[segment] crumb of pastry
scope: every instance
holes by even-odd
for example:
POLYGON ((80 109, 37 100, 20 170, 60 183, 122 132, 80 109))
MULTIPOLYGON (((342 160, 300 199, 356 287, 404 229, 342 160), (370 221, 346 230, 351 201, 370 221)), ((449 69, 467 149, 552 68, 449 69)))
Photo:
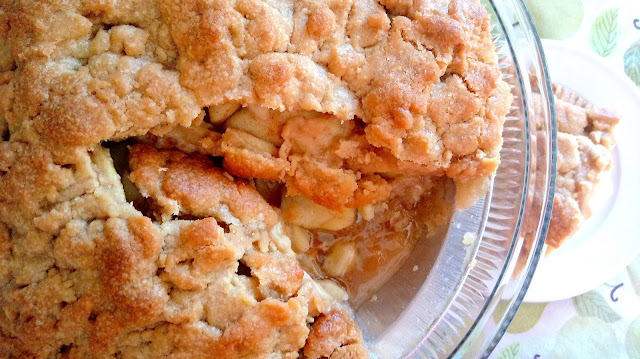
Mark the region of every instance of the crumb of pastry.
POLYGON ((365 355, 362 346, 357 344, 362 341, 361 335, 354 323, 341 312, 329 312, 318 319, 311 327, 310 333, 304 351, 304 356, 309 359, 332 358, 342 358, 361 357, 365 355))

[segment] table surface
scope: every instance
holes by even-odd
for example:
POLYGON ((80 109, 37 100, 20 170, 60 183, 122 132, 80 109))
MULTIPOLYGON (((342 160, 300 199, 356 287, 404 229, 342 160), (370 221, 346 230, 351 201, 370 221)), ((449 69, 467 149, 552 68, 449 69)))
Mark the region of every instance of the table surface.
MULTIPOLYGON (((533 359, 560 358, 598 359, 603 358, 640 359, 640 256, 622 272, 599 287, 574 298, 550 303, 526 303, 522 305, 507 332, 489 358, 501 359, 529 358, 533 359)), ((565 41, 567 45, 587 49, 601 56, 613 68, 626 74, 640 87, 640 0, 525 0, 533 15, 541 37, 565 41)), ((634 236, 640 241, 640 233, 629 233, 634 236)))

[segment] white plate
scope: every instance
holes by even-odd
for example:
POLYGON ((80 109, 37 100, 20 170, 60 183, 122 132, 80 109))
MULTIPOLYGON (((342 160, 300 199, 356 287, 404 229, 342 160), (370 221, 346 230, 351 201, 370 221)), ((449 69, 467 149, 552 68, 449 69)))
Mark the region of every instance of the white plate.
POLYGON ((587 98, 597 106, 615 110, 622 119, 616 129, 617 145, 613 151, 613 170, 604 176, 591 203, 593 211, 592 217, 584 222, 579 230, 557 250, 541 259, 525 299, 528 302, 546 302, 570 298, 597 287, 622 271, 640 252, 640 91, 624 74, 613 69, 594 54, 568 47, 561 42, 544 40, 543 44, 552 81, 573 89, 587 98))

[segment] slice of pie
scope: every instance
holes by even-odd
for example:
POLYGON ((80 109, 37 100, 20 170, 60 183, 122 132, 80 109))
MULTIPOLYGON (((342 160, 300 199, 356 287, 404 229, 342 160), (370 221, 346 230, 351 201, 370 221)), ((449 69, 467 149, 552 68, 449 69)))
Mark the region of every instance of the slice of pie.
POLYGON ((589 202, 602 177, 612 166, 612 150, 615 144, 614 130, 619 120, 611 111, 597 108, 587 99, 570 89, 559 85, 554 85, 554 93, 556 101, 556 109, 558 132, 558 152, 556 186, 553 211, 546 242, 551 248, 556 249, 576 232, 584 220, 590 217, 591 211, 589 202))

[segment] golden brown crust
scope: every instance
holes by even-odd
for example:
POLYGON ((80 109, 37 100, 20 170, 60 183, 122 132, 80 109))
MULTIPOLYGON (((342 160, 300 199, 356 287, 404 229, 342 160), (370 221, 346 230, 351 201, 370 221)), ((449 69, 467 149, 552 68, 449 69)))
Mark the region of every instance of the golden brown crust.
POLYGON ((266 8, 260 1, 248 1, 236 4, 223 2, 211 7, 199 7, 195 1, 182 2, 164 1, 162 9, 181 54, 179 65, 182 83, 192 90, 204 105, 217 105, 231 99, 247 105, 259 105, 279 110, 298 111, 314 111, 333 114, 342 120, 350 120, 357 116, 364 120, 367 141, 373 146, 388 150, 397 159, 429 167, 433 171, 448 171, 448 175, 460 177, 485 176, 498 164, 502 123, 511 101, 508 88, 501 80, 489 31, 489 20, 480 4, 473 1, 450 1, 433 8, 428 2, 410 6, 377 4, 359 0, 346 2, 283 2, 281 7, 266 8), (208 39, 208 46, 201 46, 203 39, 208 39), (207 74, 217 74, 215 82, 207 74))
MULTIPOLYGON (((101 20, 89 15, 96 10, 89 1, 84 3, 15 1, 2 6, 8 13, 10 29, 8 38, 12 54, 18 65, 10 85, 13 90, 12 100, 3 108, 3 115, 15 140, 39 143, 55 152, 71 146, 87 147, 104 140, 116 140, 151 132, 159 134, 167 132, 169 126, 187 126, 200 118, 201 109, 194 97, 179 84, 177 71, 165 66, 155 53, 168 39, 158 37, 159 19, 152 21, 157 25, 144 28, 128 25, 118 25, 104 30, 101 20), (99 27, 95 30, 91 20, 98 22, 99 27)), ((101 15, 109 17, 108 12, 101 15)))
MULTIPOLYGON (((175 199, 186 214, 204 219, 170 220, 156 224, 128 204, 107 151, 101 148, 85 154, 70 168, 54 165, 48 152, 36 152, 27 145, 3 146, 3 152, 5 174, 0 179, 0 209, 4 223, 0 232, 0 278, 4 291, 0 299, 3 310, 0 316, 1 333, 0 352, 7 357, 54 357, 59 352, 70 357, 111 357, 141 352, 147 357, 209 357, 212 353, 225 358, 247 358, 274 353, 283 357, 296 357, 308 334, 307 324, 320 314, 332 310, 343 311, 300 268, 278 223, 268 221, 274 212, 251 186, 230 179, 201 156, 172 151, 161 152, 144 144, 131 148, 132 169, 141 188, 149 191, 154 199, 175 199), (250 269, 249 276, 237 273, 240 261, 250 269), (31 206, 18 206, 15 200, 30 199, 31 206), (227 212, 219 208, 221 203, 229 207, 227 212), (51 189, 38 192, 34 187, 51 189), (153 176, 163 172, 165 177, 153 176)), ((360 353, 366 353, 360 341, 360 353)))
POLYGON ((462 178, 487 177, 499 163, 502 124, 511 100, 506 84, 500 80, 487 16, 480 4, 471 0, 408 4, 391 2, 380 4, 368 1, 282 2, 273 7, 257 0, 234 3, 222 1, 206 5, 193 1, 122 0, 117 4, 90 1, 11 4, 5 7, 11 31, 8 36, 12 54, 21 66, 5 89, 11 92, 0 120, 19 139, 52 148, 90 145, 103 140, 117 140, 150 132, 161 136, 180 125, 198 124, 204 113, 197 107, 221 105, 230 101, 288 111, 313 111, 332 114, 339 120, 363 119, 364 141, 359 151, 341 154, 346 164, 308 164, 295 174, 297 161, 272 154, 256 153, 230 130, 221 141, 210 137, 191 150, 224 156, 226 169, 239 176, 286 181, 293 189, 337 210, 354 201, 356 171, 381 174, 388 170, 462 178), (310 195, 311 176, 319 172, 335 185, 346 180, 352 184, 333 193, 333 200, 310 195), (41 103, 41 109, 31 114, 28 110, 41 103))

